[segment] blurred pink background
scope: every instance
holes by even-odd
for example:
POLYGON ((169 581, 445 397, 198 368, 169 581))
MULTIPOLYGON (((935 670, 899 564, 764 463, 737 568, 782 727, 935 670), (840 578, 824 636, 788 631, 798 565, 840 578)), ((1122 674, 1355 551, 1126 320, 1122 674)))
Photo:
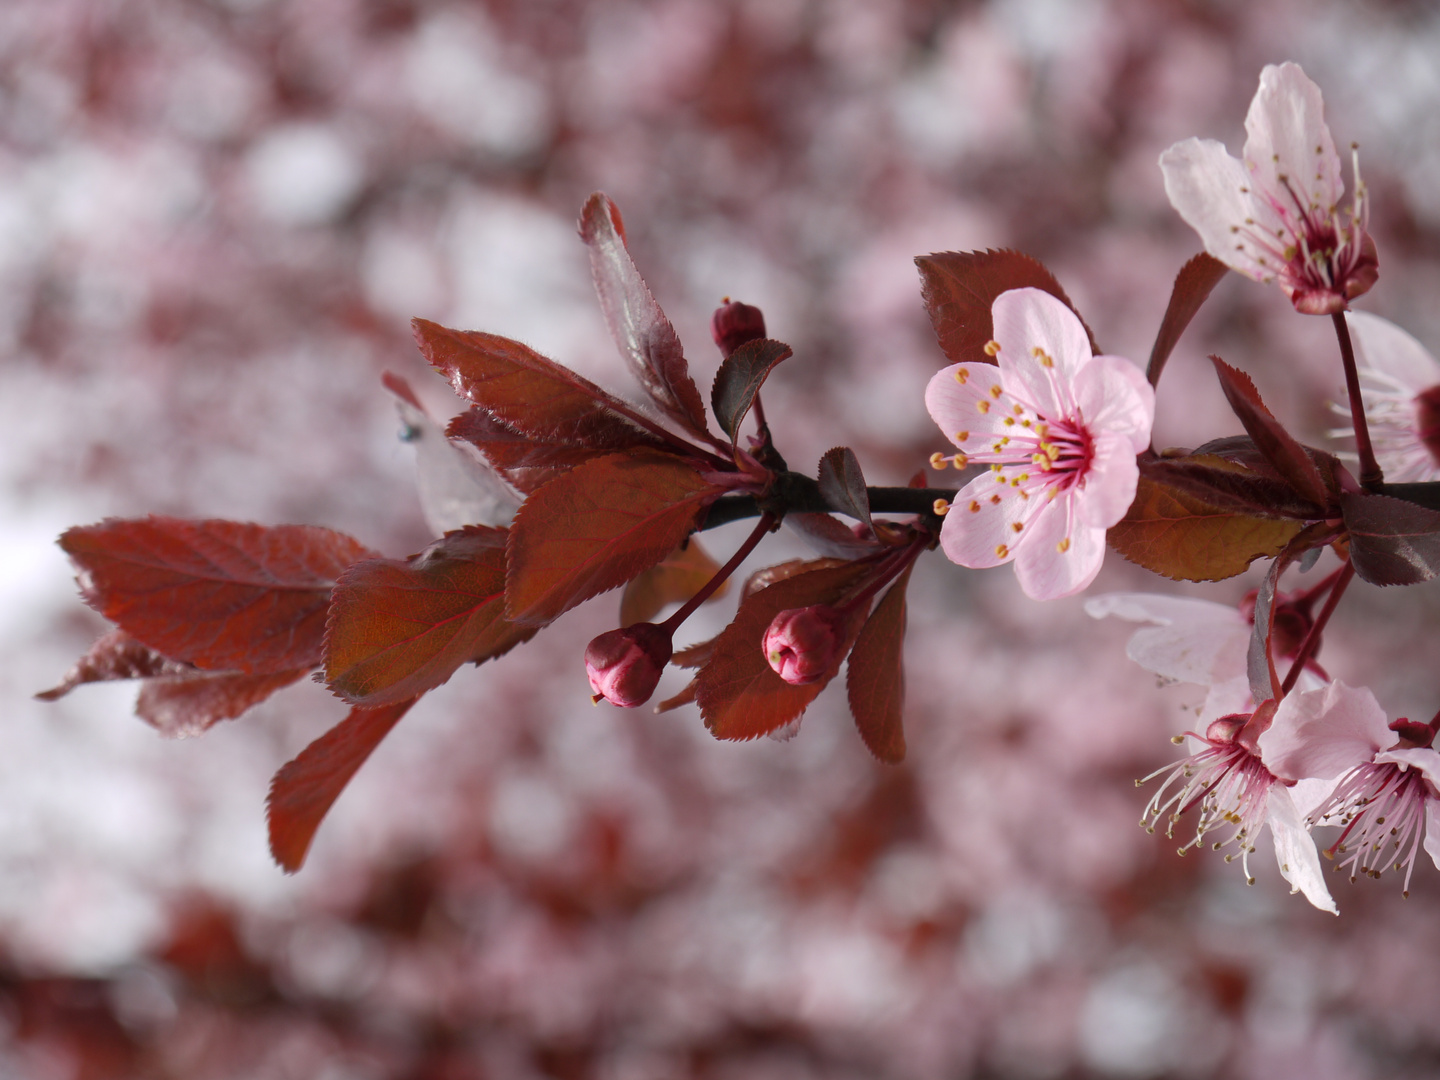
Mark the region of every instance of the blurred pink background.
MULTIPOLYGON (((1261 65, 1294 58, 1322 85, 1337 143, 1360 142, 1381 261, 1380 285, 1360 303, 1440 345, 1440 15, 1419 1, 1098 0, 594 0, 11 0, 0 9, 0 515, 4 738, 0 762, 0 1075, 30 1078, 861 1078, 1295 1077, 1310 1080, 1440 1077, 1440 875, 1422 864, 1407 902, 1397 882, 1334 883, 1339 920, 1289 895, 1262 840, 1250 889, 1239 869, 1136 828, 1146 798, 1131 782, 1169 760, 1198 690, 1162 687, 1123 657, 1129 626, 1087 620, 1080 601, 1027 602, 1008 571, 967 572, 930 557, 910 593, 908 763, 892 769, 869 760, 833 687, 790 742, 715 743, 692 707, 664 716, 590 706, 580 652, 617 618, 614 596, 591 602, 503 661, 462 672, 408 715, 337 803, 300 875, 285 878, 266 854, 263 800, 271 773, 345 713, 340 703, 308 682, 200 739, 166 743, 129 714, 133 687, 87 687, 50 707, 33 701, 101 631, 52 540, 67 525, 149 513, 331 525, 395 556, 425 545, 411 462, 379 373, 403 373, 441 416, 459 407, 409 343, 409 316, 512 335, 626 394, 634 392, 600 320, 573 220, 586 194, 603 188, 624 210, 633 254, 684 339, 702 386, 718 364, 706 321, 723 295, 762 306, 772 334, 796 347, 765 393, 780 448, 798 469, 839 443, 854 446, 872 483, 902 484, 940 445, 920 396, 941 358, 919 300, 915 254, 1011 245, 1047 261, 1109 351, 1144 361, 1176 270, 1200 245, 1165 202, 1156 155, 1190 134, 1238 145, 1261 65)), ((1322 445, 1341 379, 1328 326, 1293 314, 1282 294, 1230 276, 1183 340, 1161 387, 1156 443, 1189 445, 1238 430, 1202 358, 1213 350, 1245 369, 1302 439, 1322 445)), ((1322 657, 1332 674, 1371 687, 1392 715, 1435 712, 1435 588, 1387 592, 1357 586, 1339 610, 1322 657)), ((1183 589, 1111 558, 1093 590, 1157 589, 1238 602, 1246 581, 1183 589)), ((762 566, 803 550, 783 533, 751 561, 762 566)), ((733 525, 706 538, 722 559, 746 531, 733 525)), ((698 640, 727 617, 708 608, 686 628, 698 640)))

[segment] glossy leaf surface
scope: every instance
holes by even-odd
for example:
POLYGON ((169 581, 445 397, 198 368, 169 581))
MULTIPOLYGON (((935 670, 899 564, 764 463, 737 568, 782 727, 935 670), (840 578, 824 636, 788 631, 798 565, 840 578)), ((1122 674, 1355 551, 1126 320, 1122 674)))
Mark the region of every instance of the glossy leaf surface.
POLYGON ((1147 363, 1147 378, 1152 387, 1157 385, 1165 365, 1184 331, 1212 291, 1229 269, 1208 253, 1202 252, 1186 262, 1177 275, 1169 302, 1147 363))
POLYGON ((847 698, 858 730, 867 748, 880 761, 894 765, 905 759, 906 747, 902 725, 905 691, 903 665, 903 644, 906 625, 906 591, 911 571, 907 568, 886 593, 864 624, 850 653, 846 678, 847 698))
POLYGON ((1341 496, 1340 503, 1349 538, 1350 557, 1357 575, 1367 582, 1381 586, 1415 584, 1433 579, 1440 570, 1440 512, 1383 495, 1348 493, 1341 496))
POLYGON ((756 339, 744 343, 726 357, 717 372, 711 394, 712 409, 720 426, 734 443, 738 440, 740 427, 768 375, 775 366, 792 355, 790 346, 768 339, 756 339))

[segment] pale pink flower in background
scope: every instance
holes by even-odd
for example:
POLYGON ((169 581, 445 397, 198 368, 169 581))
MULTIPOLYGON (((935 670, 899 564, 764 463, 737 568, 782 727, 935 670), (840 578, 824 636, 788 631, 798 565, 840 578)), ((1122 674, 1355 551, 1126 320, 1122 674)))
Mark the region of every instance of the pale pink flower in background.
MULTIPOLYGON (((1367 313, 1349 312, 1347 317, 1353 336, 1367 426, 1379 464, 1390 482, 1440 481, 1440 363, 1413 336, 1387 320, 1367 313)), ((1332 430, 1331 437, 1353 437, 1352 427, 1332 430)), ((1335 412, 1349 419, 1350 407, 1339 403, 1331 405, 1335 412)))
POLYGON ((1324 118, 1321 92, 1296 63, 1266 66, 1247 115, 1243 161, 1230 156, 1220 141, 1190 138, 1172 146, 1159 157, 1166 190, 1173 207, 1200 236, 1210 254, 1234 270, 1265 283, 1278 282, 1300 312, 1324 315, 1344 310, 1347 302, 1369 290, 1379 274, 1373 241, 1367 235, 1368 208, 1358 166, 1358 154, 1352 152, 1355 191, 1352 206, 1343 219, 1338 207, 1344 192, 1340 160, 1324 118))
POLYGON ((963 566, 984 569, 1014 560, 1020 586, 1033 599, 1053 599, 1075 594, 1091 584, 1103 561, 1106 529, 1122 518, 1133 500, 1138 478, 1136 455, 1148 446, 1154 410, 1154 393, 1137 367, 1125 358, 1093 354, 1082 322, 1065 304, 1042 290, 1028 288, 1008 291, 995 300, 992 311, 998 366, 975 363, 949 365, 932 378, 924 395, 930 415, 960 451, 955 464, 982 463, 992 467, 960 490, 944 520, 940 542, 947 557, 963 566))
POLYGON ((1342 826, 1342 833, 1325 855, 1341 858, 1340 867, 1349 867, 1352 882, 1360 874, 1378 878, 1386 869, 1405 870, 1404 892, 1407 896, 1415 858, 1421 845, 1440 868, 1440 754, 1431 747, 1435 728, 1401 719, 1391 725, 1370 691, 1336 682, 1321 691, 1290 695, 1297 707, 1277 712, 1274 723, 1257 741, 1266 766, 1288 775, 1334 781, 1333 789, 1309 812, 1310 823, 1342 826))

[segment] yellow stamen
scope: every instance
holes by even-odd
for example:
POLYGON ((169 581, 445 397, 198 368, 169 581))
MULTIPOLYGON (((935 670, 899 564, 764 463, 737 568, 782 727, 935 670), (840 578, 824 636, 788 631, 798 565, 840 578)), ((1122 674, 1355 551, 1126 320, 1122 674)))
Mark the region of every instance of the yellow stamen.
POLYGON ((1012 530, 1017 533, 1022 532, 1023 524, 1020 522, 1012 523, 1012 530))
POLYGON ((929 463, 931 468, 937 470, 942 470, 946 468, 949 462, 948 457, 942 453, 937 451, 930 456, 929 463))
POLYGON ((954 376, 957 383, 964 385, 968 379, 968 370, 962 367, 957 369, 954 376))
POLYGON ((955 469, 962 469, 968 466, 969 462, 968 455, 958 452, 952 456, 952 462, 955 469))
POLYGON ((1014 426, 1015 422, 1014 418, 1006 416, 1003 420, 1003 424, 1006 426, 1014 426))
POLYGON ((1056 551, 1063 554, 1068 551, 1071 545, 1071 540, 1067 537, 1058 542, 1056 546, 1056 551))
POLYGON ((938 516, 944 516, 950 511, 950 503, 942 498, 934 500, 933 507, 933 512, 938 516))
POLYGON ((972 500, 968 507, 969 511, 973 513, 979 512, 981 508, 979 502, 972 500))
POLYGON ((976 407, 979 412, 983 414, 988 413, 990 406, 990 401, 982 399, 976 402, 976 407))
POLYGON ((1007 557, 1009 553, 1008 545, 1003 544, 999 544, 995 549, 996 556, 1003 558, 1007 557))
POLYGON ((985 344, 983 350, 987 356, 994 357, 1000 352, 1001 347, 998 341, 992 339, 985 344))
POLYGON ((989 392, 991 397, 998 400, 1001 395, 1002 395, 1003 391, 1002 387, 998 385, 992 385, 989 392))
POLYGON ((989 502, 994 505, 998 505, 1001 501, 1001 497, 997 494, 990 496, 989 502))

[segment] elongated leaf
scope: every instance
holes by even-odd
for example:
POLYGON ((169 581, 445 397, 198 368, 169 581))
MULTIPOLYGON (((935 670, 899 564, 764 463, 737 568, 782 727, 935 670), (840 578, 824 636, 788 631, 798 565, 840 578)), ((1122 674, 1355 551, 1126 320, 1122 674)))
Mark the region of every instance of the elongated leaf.
POLYGON ((1350 557, 1357 575, 1367 582, 1381 586, 1414 584, 1432 579, 1440 570, 1440 512, 1383 495, 1346 493, 1339 499, 1349 536, 1350 557))
POLYGON ((1254 702, 1261 703, 1275 699, 1279 692, 1279 680, 1274 661, 1273 644, 1275 601, 1280 579, 1290 565, 1309 551, 1325 545, 1334 535, 1333 527, 1324 522, 1317 522, 1297 533, 1276 556, 1258 588, 1252 615, 1252 627, 1247 654, 1247 672, 1254 702))
POLYGON ((1157 385, 1167 360, 1190 322, 1229 268, 1208 253, 1202 252, 1185 263, 1176 277, 1169 302, 1147 364, 1147 377, 1152 387, 1157 385))
POLYGON ((746 598, 734 619, 716 640, 714 651, 695 679, 696 698, 708 729, 719 739, 744 740, 759 737, 779 728, 799 716, 837 672, 867 613, 864 604, 857 608, 845 647, 841 649, 831 670, 818 682, 800 686, 788 684, 771 668, 763 652, 763 639, 767 628, 780 611, 838 600, 873 568, 865 563, 851 563, 792 575, 746 598))
POLYGON ((778 364, 792 355, 792 349, 783 343, 767 339, 758 339, 745 342, 729 354, 718 369, 712 389, 711 399, 712 409, 721 427, 734 443, 738 440, 740 427, 769 373, 778 364))
POLYGON ((300 870, 320 823, 346 785, 378 745, 414 703, 413 699, 374 709, 353 708, 347 718, 311 744, 278 771, 272 781, 266 805, 272 858, 289 874, 300 870))
POLYGON ((38 700, 53 702, 63 697, 78 686, 94 682, 132 679, 163 675, 183 674, 196 669, 189 665, 172 660, 146 647, 121 630, 112 630, 103 635, 72 667, 57 686, 34 695, 38 700))
POLYGON ((306 668, 272 674, 253 674, 193 670, 179 675, 164 675, 145 679, 137 699, 136 714, 168 738, 188 737, 202 733, 220 721, 237 718, 278 691, 300 680, 310 669, 306 668))
POLYGON ((664 411, 695 433, 704 434, 707 425, 702 398, 690 374, 677 333, 649 290, 627 250, 621 217, 613 202, 602 193, 595 193, 585 202, 580 222, 580 233, 590 250, 592 274, 606 322, 620 351, 643 388, 664 411))
POLYGON ((691 533, 707 503, 722 493, 687 462, 649 449, 595 458, 554 479, 529 497, 517 516, 508 544, 506 606, 511 620, 541 626, 588 598, 619 586, 661 561, 691 533))
POLYGON ((1332 501, 1319 472, 1304 447, 1290 435, 1265 406, 1249 377, 1215 356, 1210 356, 1228 402, 1257 447, 1279 474, 1296 489, 1300 496, 1320 506, 1328 506, 1332 501))
POLYGON ((880 761, 894 765, 904 759, 906 750, 902 724, 904 701, 903 643, 906 625, 906 590, 911 572, 908 567, 890 588, 865 623, 850 654, 846 678, 847 694, 852 714, 865 746, 880 761))
POLYGON ((818 472, 818 481, 821 494, 832 509, 854 518, 868 526, 872 525, 868 494, 864 477, 857 458, 849 447, 836 447, 827 452, 821 459, 818 472))
POLYGON ((504 616, 506 530, 475 527, 449 534, 419 554, 405 560, 377 559, 362 561, 349 568, 335 587, 325 642, 325 676, 332 691, 350 703, 371 708, 407 700, 444 683, 462 664, 494 658, 532 637, 538 628, 511 624, 504 616))
POLYGON ((1138 465, 1142 476, 1220 509, 1256 517, 1313 520, 1325 515, 1323 508, 1303 499, 1262 459, 1257 463, 1263 468, 1260 472, 1217 455, 1197 453, 1189 456, 1158 458, 1143 455, 1138 465))
MULTIPOLYGON (((692 536, 656 566, 639 574, 626 585, 621 601, 619 623, 623 627, 636 623, 649 621, 668 605, 688 601, 715 576, 721 566, 703 549, 696 537, 692 536)), ((720 586, 707 602, 720 598, 728 591, 728 580, 720 586)))
POLYGON ((482 332, 452 330, 420 318, 412 321, 416 341, 428 361, 450 381, 456 393, 478 405, 518 433, 538 439, 594 449, 610 450, 657 442, 655 437, 625 417, 629 407, 580 375, 513 340, 482 332))
POLYGON ((144 645, 168 657, 208 669, 270 675, 318 665, 330 590, 346 565, 375 554, 350 537, 319 527, 290 525, 272 527, 218 520, 192 521, 153 517, 136 520, 110 519, 98 525, 68 529, 59 544, 81 568, 81 585, 88 603, 144 645))
MULTIPOLYGON (((1057 280, 1037 259, 1011 250, 989 250, 981 252, 941 252, 915 258, 922 280, 922 298, 936 332, 942 352, 951 363, 996 363, 984 350, 984 346, 993 338, 992 304, 997 297, 1013 288, 1034 287, 1044 290, 1075 309, 1057 280)), ((1087 326, 1093 351, 1099 351, 1087 326)))
POLYGON ((1176 580, 1217 581, 1243 572, 1254 559, 1275 555, 1303 528, 1300 520, 1263 518, 1212 505, 1187 492, 1141 475, 1136 497, 1125 518, 1107 532, 1108 543, 1128 560, 1154 572, 1176 580))

